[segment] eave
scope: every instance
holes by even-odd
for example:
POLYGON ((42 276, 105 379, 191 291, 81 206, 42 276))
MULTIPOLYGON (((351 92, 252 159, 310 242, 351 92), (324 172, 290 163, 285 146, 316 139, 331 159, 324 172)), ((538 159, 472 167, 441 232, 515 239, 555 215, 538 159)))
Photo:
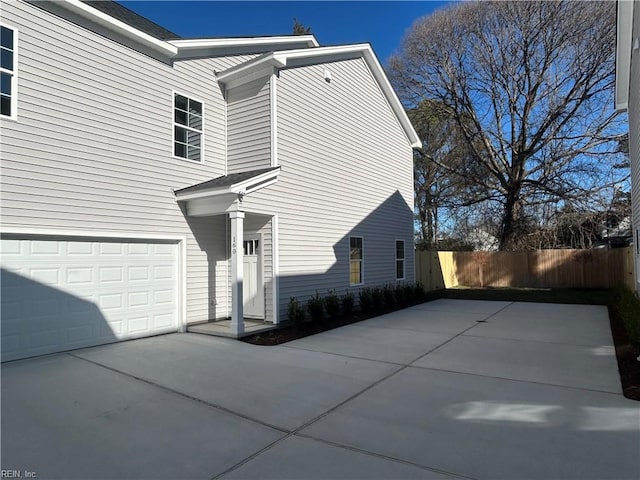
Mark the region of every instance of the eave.
POLYGON ((198 57, 263 53, 286 49, 302 49, 319 47, 319 44, 313 35, 286 36, 243 37, 227 38, 176 39, 168 42, 179 50, 176 59, 182 59, 198 57))
POLYGON ((178 48, 168 42, 158 39, 104 13, 78 0, 59 0, 56 4, 72 12, 81 17, 85 18, 122 35, 159 53, 166 56, 171 57, 175 56, 178 52, 178 48))

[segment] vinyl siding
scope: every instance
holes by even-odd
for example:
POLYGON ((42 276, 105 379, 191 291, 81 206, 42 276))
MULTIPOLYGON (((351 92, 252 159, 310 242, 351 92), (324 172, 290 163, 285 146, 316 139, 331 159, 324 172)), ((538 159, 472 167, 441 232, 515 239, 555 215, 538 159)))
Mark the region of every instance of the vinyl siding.
POLYGON ((246 56, 179 61, 172 66, 151 58, 25 2, 2 2, 2 22, 18 28, 18 121, 1 120, 2 140, 0 151, 2 170, 1 212, 3 229, 39 228, 51 231, 78 230, 110 233, 162 235, 184 235, 187 240, 187 322, 194 322, 225 315, 226 309, 226 253, 224 217, 187 219, 176 202, 172 190, 223 175, 225 171, 225 103, 213 74, 250 58, 246 56), (197 163, 172 157, 173 89, 204 102, 204 163, 197 163), (217 297, 218 305, 210 305, 217 297))
MULTIPOLYGON (((632 210, 633 214, 632 225, 634 232, 634 241, 636 273, 636 288, 640 293, 640 243, 638 240, 640 236, 640 50, 632 51, 628 108, 629 128, 630 133, 629 142, 632 182, 632 210)), ((634 4, 634 19, 632 39, 640 38, 640 7, 637 1, 634 4)))
POLYGON ((246 197, 244 202, 248 211, 254 208, 279 214, 280 312, 284 319, 289 298, 295 296, 304 301, 317 291, 324 295, 329 288, 342 293, 349 287, 349 235, 364 236, 364 287, 395 282, 395 239, 403 239, 407 248, 406 263, 406 281, 414 281, 413 250, 413 186, 412 150, 402 129, 364 61, 356 59, 320 65, 300 67, 281 71, 277 82, 278 161, 282 169, 278 183, 246 197), (324 69, 331 71, 333 79, 329 84, 324 79, 324 69))
POLYGON ((269 78, 265 77, 233 89, 227 92, 228 106, 228 147, 227 170, 229 174, 244 171, 268 167, 271 165, 271 152, 270 148, 271 138, 270 111, 270 86, 269 78))

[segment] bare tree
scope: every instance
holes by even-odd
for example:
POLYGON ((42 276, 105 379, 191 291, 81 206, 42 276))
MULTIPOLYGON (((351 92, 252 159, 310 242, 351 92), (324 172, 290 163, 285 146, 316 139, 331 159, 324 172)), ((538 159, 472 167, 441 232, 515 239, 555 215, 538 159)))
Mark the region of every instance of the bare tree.
POLYGON ((498 217, 500 249, 514 249, 533 222, 544 222, 545 206, 566 202, 584 204, 596 197, 600 189, 619 181, 620 171, 612 173, 622 132, 621 121, 613 112, 613 96, 615 52, 615 2, 521 2, 466 2, 439 11, 416 22, 405 38, 400 52, 391 58, 388 69, 392 80, 406 104, 416 106, 426 98, 449 109, 470 154, 471 166, 448 165, 437 158, 432 159, 450 175, 464 177, 474 188, 466 204, 491 203, 498 217))

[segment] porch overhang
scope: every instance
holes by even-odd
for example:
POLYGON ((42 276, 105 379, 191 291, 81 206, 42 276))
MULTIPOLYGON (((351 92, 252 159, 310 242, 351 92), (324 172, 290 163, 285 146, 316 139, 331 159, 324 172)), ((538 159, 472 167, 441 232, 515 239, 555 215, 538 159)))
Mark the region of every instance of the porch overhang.
POLYGON ((215 178, 198 184, 175 190, 174 193, 178 202, 183 202, 186 206, 186 213, 190 216, 207 216, 223 214, 240 210, 240 204, 244 196, 273 184, 277 182, 280 171, 280 166, 267 168, 231 174, 215 178))

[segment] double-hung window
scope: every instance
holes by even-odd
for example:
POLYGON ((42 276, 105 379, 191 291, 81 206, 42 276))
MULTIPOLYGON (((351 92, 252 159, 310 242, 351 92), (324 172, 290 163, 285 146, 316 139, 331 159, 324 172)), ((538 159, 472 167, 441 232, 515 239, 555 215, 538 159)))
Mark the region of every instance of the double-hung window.
POLYGON ((184 158, 200 162, 202 158, 203 116, 203 104, 200 102, 176 93, 174 96, 174 156, 184 158))
POLYGON ((363 264, 364 260, 363 251, 363 237, 350 237, 350 254, 349 258, 350 262, 350 285, 359 285, 363 283, 363 264))
POLYGON ((395 253, 396 263, 396 280, 404 280, 405 276, 405 244, 404 240, 396 240, 395 245, 396 255, 395 253))
POLYGON ((16 70, 16 59, 17 33, 14 29, 4 26, 0 26, 0 75, 1 79, 0 100, 0 115, 4 117, 16 118, 16 87, 17 83, 16 70))

